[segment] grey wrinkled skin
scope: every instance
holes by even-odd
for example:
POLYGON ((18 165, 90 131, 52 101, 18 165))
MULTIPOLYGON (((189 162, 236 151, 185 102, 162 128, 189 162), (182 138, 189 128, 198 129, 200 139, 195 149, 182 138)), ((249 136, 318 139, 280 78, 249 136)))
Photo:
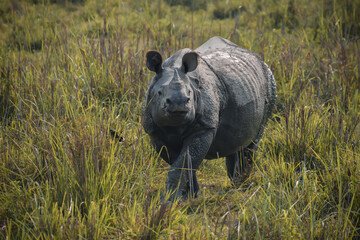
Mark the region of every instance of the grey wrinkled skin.
POLYGON ((153 145, 165 161, 171 165, 166 182, 166 191, 172 191, 172 197, 185 198, 190 195, 194 197, 199 190, 196 173, 203 159, 212 159, 225 156, 228 175, 235 184, 241 182, 248 176, 259 140, 262 136, 265 125, 275 104, 276 94, 276 87, 274 78, 269 68, 255 53, 237 46, 229 41, 219 37, 213 37, 194 51, 190 49, 182 49, 162 63, 161 55, 155 51, 148 51, 146 63, 148 68, 156 73, 149 86, 143 103, 142 120, 143 127, 150 137, 153 145))

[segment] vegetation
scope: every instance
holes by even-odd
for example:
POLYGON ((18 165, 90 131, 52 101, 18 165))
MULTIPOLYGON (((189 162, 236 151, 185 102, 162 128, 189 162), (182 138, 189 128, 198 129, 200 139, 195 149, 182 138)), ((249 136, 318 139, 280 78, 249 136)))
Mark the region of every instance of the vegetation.
POLYGON ((251 1, 220 0, 204 1, 142 0, 106 1, 84 0, 13 0, 0 2, 0 238, 15 239, 249 239, 257 238, 278 239, 354 239, 360 237, 360 83, 359 79, 360 45, 360 1, 311 0, 251 1), (166 58, 183 47, 195 48, 214 35, 219 35, 259 54, 273 71, 278 87, 277 105, 260 145, 253 171, 249 179, 238 188, 232 187, 226 175, 224 159, 205 161, 198 173, 201 191, 199 198, 171 205, 162 204, 159 197, 164 188, 168 166, 162 161, 150 145, 148 136, 142 131, 140 115, 142 99, 152 75, 143 62, 147 49, 158 49, 166 58))

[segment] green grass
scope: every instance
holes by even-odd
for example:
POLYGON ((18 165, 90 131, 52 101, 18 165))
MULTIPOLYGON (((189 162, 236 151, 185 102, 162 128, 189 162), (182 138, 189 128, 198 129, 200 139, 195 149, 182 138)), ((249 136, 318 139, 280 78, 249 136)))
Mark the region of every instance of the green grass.
POLYGON ((271 1, 242 1, 240 7, 238 1, 178 1, 126 1, 15 0, 0 2, 0 239, 254 239, 355 239, 360 237, 360 66, 360 1, 307 1, 293 0, 271 1), (198 198, 169 206, 160 203, 160 195, 164 189, 168 167, 150 145, 149 138, 142 129, 140 116, 142 99, 152 75, 146 68, 144 58, 147 49, 158 49, 166 58, 183 47, 195 48, 214 35, 219 35, 259 54, 273 71, 278 87, 277 105, 260 144, 254 168, 250 178, 238 188, 233 188, 226 174, 224 159, 205 161, 198 174, 201 191, 198 198), (122 141, 110 134, 110 128, 115 131, 122 141))

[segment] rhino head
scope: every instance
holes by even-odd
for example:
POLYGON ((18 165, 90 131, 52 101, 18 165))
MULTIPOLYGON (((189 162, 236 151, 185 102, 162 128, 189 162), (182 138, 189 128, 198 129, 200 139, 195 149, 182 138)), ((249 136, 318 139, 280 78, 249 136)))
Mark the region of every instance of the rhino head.
POLYGON ((149 51, 146 55, 146 64, 148 69, 156 73, 153 79, 153 84, 150 90, 148 98, 150 101, 149 105, 152 118, 156 125, 163 127, 172 126, 174 127, 189 124, 195 119, 195 110, 197 102, 197 98, 196 93, 197 89, 194 80, 189 77, 188 73, 193 71, 197 68, 199 56, 194 52, 185 53, 182 58, 181 66, 162 67, 162 58, 159 52, 155 51, 149 51))

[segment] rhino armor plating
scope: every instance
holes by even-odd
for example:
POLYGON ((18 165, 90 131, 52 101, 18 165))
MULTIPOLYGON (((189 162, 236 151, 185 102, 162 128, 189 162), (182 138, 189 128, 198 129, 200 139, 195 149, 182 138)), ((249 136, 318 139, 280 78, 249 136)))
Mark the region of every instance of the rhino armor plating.
POLYGON ((162 56, 156 51, 148 51, 146 55, 146 64, 149 69, 156 73, 149 86, 143 103, 142 118, 142 124, 156 150, 170 166, 166 183, 166 190, 172 192, 172 197, 186 198, 188 196, 195 196, 199 189, 196 177, 196 171, 204 159, 211 159, 221 157, 226 157, 227 174, 235 184, 240 183, 248 176, 259 140, 262 136, 265 124, 270 116, 275 103, 276 95, 276 84, 271 71, 265 63, 255 53, 239 47, 228 40, 218 37, 213 37, 195 50, 187 49, 179 50, 172 56, 162 63, 162 56))

